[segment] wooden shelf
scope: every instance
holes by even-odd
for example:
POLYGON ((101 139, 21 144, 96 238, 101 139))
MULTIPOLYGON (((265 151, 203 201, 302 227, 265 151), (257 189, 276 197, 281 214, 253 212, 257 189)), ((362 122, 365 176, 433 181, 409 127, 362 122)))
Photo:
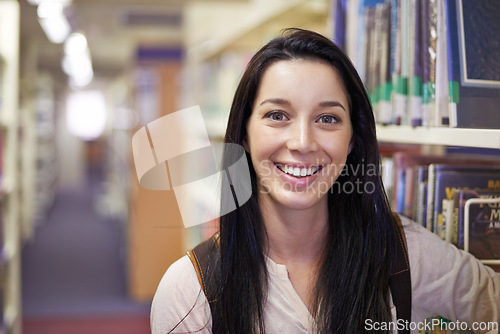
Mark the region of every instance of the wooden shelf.
POLYGON ((432 128, 404 126, 387 125, 389 126, 377 125, 377 137, 380 142, 387 142, 407 144, 420 144, 433 145, 456 146, 466 147, 487 148, 500 149, 500 129, 479 129, 457 128, 432 128))

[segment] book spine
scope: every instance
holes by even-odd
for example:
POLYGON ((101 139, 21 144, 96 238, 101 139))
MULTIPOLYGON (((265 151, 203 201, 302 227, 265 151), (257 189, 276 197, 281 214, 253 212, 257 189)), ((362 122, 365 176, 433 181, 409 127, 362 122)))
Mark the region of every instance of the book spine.
POLYGON ((428 180, 427 203, 426 222, 426 226, 430 231, 434 231, 434 224, 433 226, 434 218, 434 211, 435 185, 436 178, 435 171, 435 165, 430 163, 428 171, 428 180))
POLYGON ((434 105, 435 95, 435 70, 436 34, 436 24, 437 14, 435 1, 427 0, 423 0, 421 10, 421 22, 422 44, 421 50, 422 52, 423 70, 422 87, 422 126, 428 126, 432 125, 433 116, 435 111, 434 105))
POLYGON ((442 204, 443 202, 442 209, 442 221, 439 234, 441 238, 448 242, 451 242, 453 231, 452 227, 453 211, 453 200, 451 199, 443 199, 442 204))
POLYGON ((450 240, 449 242, 458 247, 459 229, 460 222, 459 217, 460 217, 459 213, 460 209, 460 191, 455 191, 453 195, 453 207, 451 223, 451 231, 450 240))
POLYGON ((447 56, 448 66, 448 80, 449 102, 448 106, 449 122, 450 127, 457 127, 457 105, 459 102, 459 83, 460 79, 459 56, 457 28, 457 15, 456 0, 444 0, 446 27, 447 56))
POLYGON ((448 55, 446 29, 445 6, 444 1, 437 1, 437 21, 436 56, 435 101, 435 113, 434 126, 445 126, 449 125, 449 93, 448 84, 449 80, 448 75, 448 55))
POLYGON ((420 46, 421 43, 420 38, 421 35, 420 30, 420 0, 411 0, 410 7, 410 58, 409 81, 408 86, 410 121, 410 126, 422 126, 421 96, 421 88, 422 72, 420 46))
POLYGON ((410 30, 409 28, 410 24, 410 0, 402 0, 401 3, 401 54, 401 72, 396 93, 398 108, 397 112, 400 119, 400 124, 407 125, 409 124, 408 102, 408 85, 410 62, 409 46, 410 40, 409 36, 410 30))
POLYGON ((346 35, 346 13, 348 4, 347 0, 333 0, 332 7, 332 12, 334 19, 334 25, 333 30, 334 41, 341 49, 345 50, 346 45, 345 41, 346 35))

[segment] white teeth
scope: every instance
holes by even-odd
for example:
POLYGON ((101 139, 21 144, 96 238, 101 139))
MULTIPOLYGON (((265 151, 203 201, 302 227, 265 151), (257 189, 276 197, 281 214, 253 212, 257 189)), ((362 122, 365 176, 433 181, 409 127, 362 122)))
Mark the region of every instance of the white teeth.
POLYGON ((318 169, 319 171, 319 167, 315 167, 303 168, 295 167, 284 165, 278 165, 278 166, 284 173, 295 176, 296 177, 303 177, 312 175, 317 172, 318 169))

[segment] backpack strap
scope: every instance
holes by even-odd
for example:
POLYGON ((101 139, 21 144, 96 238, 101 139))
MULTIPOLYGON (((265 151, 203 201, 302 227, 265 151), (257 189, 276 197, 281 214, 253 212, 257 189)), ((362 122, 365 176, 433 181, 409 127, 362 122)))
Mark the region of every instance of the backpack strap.
POLYGON ((200 244, 193 249, 188 251, 187 254, 193 265, 198 277, 199 282, 206 296, 211 308, 212 308, 213 303, 216 299, 217 287, 217 280, 218 270, 212 270, 217 267, 217 265, 220 258, 219 254, 220 246, 219 234, 217 233, 216 235, 200 244))
MULTIPOLYGON (((403 319, 408 324, 411 320, 411 314, 412 296, 411 279, 409 261, 406 238, 400 218, 398 214, 394 213, 393 215, 396 223, 397 223, 397 229, 396 229, 398 238, 397 242, 396 255, 391 268, 391 274, 389 279, 389 283, 393 301, 396 307, 397 316, 398 320, 403 319)), ((398 333, 410 333, 409 328, 404 328, 403 330, 399 330, 398 333)))

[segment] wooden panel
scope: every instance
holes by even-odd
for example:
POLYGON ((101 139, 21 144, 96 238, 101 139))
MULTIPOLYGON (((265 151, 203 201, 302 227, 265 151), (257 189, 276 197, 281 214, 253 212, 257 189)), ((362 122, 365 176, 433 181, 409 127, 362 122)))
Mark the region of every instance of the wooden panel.
MULTIPOLYGON (((185 253, 184 240, 185 230, 173 191, 154 191, 142 188, 139 184, 134 166, 132 170, 130 213, 128 259, 129 293, 135 300, 146 301, 153 297, 160 280, 168 266, 181 257, 185 253)), ((160 75, 158 97, 159 101, 158 108, 158 117, 177 111, 178 82, 177 84, 180 67, 179 63, 165 63, 161 65, 145 65, 149 67, 154 66, 160 75)))

